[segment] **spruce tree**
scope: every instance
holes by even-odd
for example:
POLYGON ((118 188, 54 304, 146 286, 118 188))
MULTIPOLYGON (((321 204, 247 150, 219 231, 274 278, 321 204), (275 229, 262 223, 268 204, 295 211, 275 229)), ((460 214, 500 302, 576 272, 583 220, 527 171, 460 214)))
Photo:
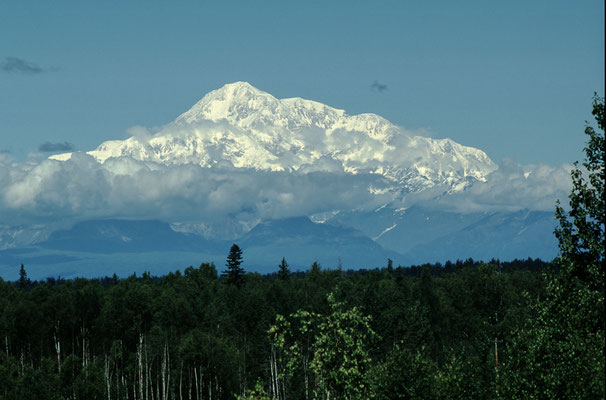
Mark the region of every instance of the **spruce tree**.
POLYGON ((281 280, 288 280, 290 276, 290 271, 288 267, 288 265, 284 257, 283 257, 281 262, 279 266, 278 277, 281 280))
POLYGON ((245 272, 241 266, 242 262, 242 250, 237 244, 233 244, 227 257, 226 264, 227 269, 222 272, 226 275, 226 283, 236 285, 237 287, 241 286, 244 280, 245 272))
POLYGON ((27 290, 28 289, 30 284, 30 280, 27 278, 27 274, 26 272, 23 264, 21 264, 19 275, 19 279, 18 286, 21 289, 27 290))

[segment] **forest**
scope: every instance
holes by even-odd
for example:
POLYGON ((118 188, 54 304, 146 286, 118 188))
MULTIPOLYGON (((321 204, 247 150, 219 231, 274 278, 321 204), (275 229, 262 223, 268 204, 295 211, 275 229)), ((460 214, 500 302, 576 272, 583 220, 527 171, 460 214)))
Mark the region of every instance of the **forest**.
POLYGON ((573 169, 569 208, 557 205, 554 213, 560 224, 555 233, 560 245, 560 254, 554 261, 526 260, 480 262, 472 260, 417 266, 394 266, 389 259, 382 269, 350 271, 313 264, 306 272, 290 271, 284 255, 276 255, 276 272, 267 276, 245 272, 245 251, 235 244, 227 256, 225 269, 206 263, 158 277, 147 274, 125 278, 71 279, 50 278, 32 283, 24 265, 18 282, 0 281, 0 398, 5 399, 344 399, 602 399, 605 393, 604 284, 604 230, 606 214, 604 190, 604 100, 595 98, 593 111, 601 133, 587 125, 586 161, 573 169))
POLYGON ((0 394, 6 398, 37 398, 228 399, 259 387, 270 398, 323 398, 322 392, 333 392, 332 398, 364 398, 368 390, 376 391, 377 398, 391 398, 395 390, 403 390, 402 398, 443 398, 446 392, 467 393, 468 398, 486 398, 497 391, 499 360, 507 359, 507 346, 512 342, 514 330, 535 316, 530 306, 532 299, 543 297, 547 285, 542 271, 552 271, 552 265, 536 260, 484 264, 469 260, 446 266, 436 265, 415 268, 387 267, 380 270, 360 271, 329 270, 315 264, 306 273, 290 274, 287 267, 272 275, 245 274, 242 284, 220 278, 214 265, 205 264, 161 277, 144 276, 123 278, 28 281, 23 270, 21 279, 14 283, 2 282, 0 303, 3 310, 0 325, 4 347, 0 360, 0 394))

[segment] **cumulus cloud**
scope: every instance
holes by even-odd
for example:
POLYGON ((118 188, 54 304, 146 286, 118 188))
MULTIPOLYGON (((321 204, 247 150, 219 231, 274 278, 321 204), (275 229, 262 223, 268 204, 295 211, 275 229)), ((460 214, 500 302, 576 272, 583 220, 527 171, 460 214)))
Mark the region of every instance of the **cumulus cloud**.
POLYGON ((554 210, 556 200, 566 200, 571 188, 570 172, 573 165, 563 165, 559 167, 554 167, 543 164, 531 165, 522 165, 511 159, 505 159, 499 164, 499 168, 489 175, 486 182, 477 182, 467 188, 462 192, 446 196, 441 196, 430 201, 432 206, 446 208, 464 212, 508 210, 512 211, 521 209, 540 210, 546 211, 554 210))
POLYGON ((445 187, 435 187, 419 194, 397 194, 391 189, 394 183, 377 174, 361 173, 354 175, 345 173, 337 166, 321 171, 310 168, 294 172, 258 171, 229 165, 207 168, 192 164, 166 166, 158 163, 138 161, 129 157, 111 158, 102 164, 86 153, 76 152, 70 160, 64 162, 48 159, 40 161, 15 162, 7 155, 0 154, 0 224, 44 224, 100 218, 158 219, 173 223, 214 225, 225 224, 226 218, 237 223, 251 226, 260 220, 326 213, 334 210, 373 209, 390 202, 398 195, 405 207, 419 202, 425 206, 464 212, 530 209, 535 210, 553 210, 556 199, 565 199, 570 189, 570 166, 552 167, 544 165, 523 166, 511 160, 504 160, 485 182, 476 182, 461 192, 447 195, 445 187))
POLYGON ((98 163, 93 157, 84 153, 75 153, 66 163, 48 159, 38 163, 25 163, 2 166, 0 174, 0 214, 5 220, 0 223, 21 223, 52 219, 125 218, 160 219, 172 222, 212 221, 230 214, 243 221, 307 215, 335 209, 372 208, 386 200, 370 193, 368 187, 387 187, 389 182, 377 175, 351 175, 322 172, 298 173, 260 171, 232 168, 205 168, 192 164, 173 166, 142 162, 126 157, 108 160, 103 164, 98 163))
POLYGON ((33 62, 28 61, 20 58, 14 57, 6 57, 3 62, 0 63, 0 70, 4 72, 11 73, 18 73, 28 75, 40 74, 49 71, 49 69, 46 69, 33 62))
POLYGON ((66 141, 62 143, 52 143, 47 141, 39 145, 38 151, 47 153, 54 152, 68 152, 72 151, 76 148, 73 144, 66 141))

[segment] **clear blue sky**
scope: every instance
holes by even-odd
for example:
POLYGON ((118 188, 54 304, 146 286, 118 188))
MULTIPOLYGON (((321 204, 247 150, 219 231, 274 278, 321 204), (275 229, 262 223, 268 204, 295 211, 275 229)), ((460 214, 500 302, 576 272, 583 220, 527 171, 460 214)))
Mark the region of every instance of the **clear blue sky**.
POLYGON ((44 143, 72 142, 79 151, 92 149, 105 140, 127 137, 126 130, 133 125, 152 127, 168 123, 208 92, 230 82, 244 80, 280 98, 299 96, 344 109, 349 113, 373 112, 409 129, 422 129, 434 137, 449 137, 458 142, 485 150, 496 161, 508 157, 523 163, 546 162, 552 166, 582 158, 584 120, 590 120, 591 100, 594 90, 604 96, 604 2, 600 0, 576 1, 466 1, 462 2, 380 1, 267 1, 217 2, 53 1, 3 0, 0 11, 0 149, 21 159, 44 143), (387 88, 381 91, 370 88, 375 81, 387 88))

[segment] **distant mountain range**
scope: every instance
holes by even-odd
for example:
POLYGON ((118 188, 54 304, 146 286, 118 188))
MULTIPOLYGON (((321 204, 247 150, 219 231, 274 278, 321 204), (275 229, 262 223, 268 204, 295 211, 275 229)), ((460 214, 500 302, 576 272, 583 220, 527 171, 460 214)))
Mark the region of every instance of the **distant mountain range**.
MULTIPOLYGON (((420 200, 408 201, 411 195, 423 195, 428 199, 463 193, 476 184, 486 182, 498 167, 482 150, 460 145, 449 139, 434 139, 413 134, 374 114, 348 115, 343 111, 312 101, 298 98, 278 99, 244 82, 236 82, 209 93, 190 109, 152 135, 141 135, 102 143, 97 149, 87 152, 101 165, 109 165, 108 160, 134 160, 150 170, 188 165, 198 168, 221 171, 257 171, 266 175, 258 191, 272 192, 272 173, 302 176, 322 172, 338 180, 342 177, 378 177, 385 183, 381 187, 363 180, 364 190, 370 196, 380 196, 384 205, 372 211, 366 208, 326 209, 313 215, 266 219, 256 217, 252 211, 245 210, 246 220, 235 213, 214 216, 211 222, 192 214, 191 221, 151 220, 116 218, 77 218, 70 223, 9 226, 0 224, 0 276, 12 276, 16 264, 21 262, 39 266, 36 273, 42 276, 59 273, 92 276, 137 270, 169 271, 178 263, 213 261, 221 269, 230 244, 236 242, 244 248, 245 263, 251 270, 269 272, 284 257, 295 267, 304 269, 316 260, 329 267, 370 268, 384 266, 388 257, 400 265, 470 258, 479 259, 540 257, 548 260, 557 254, 557 245, 552 233, 555 226, 553 212, 523 210, 460 212, 443 209, 420 200)), ((132 174, 127 162, 106 172, 118 178, 132 174)), ((73 157, 73 152, 51 156, 51 160, 68 161, 73 157)), ((311 189, 330 193, 333 188, 328 185, 311 189)))

